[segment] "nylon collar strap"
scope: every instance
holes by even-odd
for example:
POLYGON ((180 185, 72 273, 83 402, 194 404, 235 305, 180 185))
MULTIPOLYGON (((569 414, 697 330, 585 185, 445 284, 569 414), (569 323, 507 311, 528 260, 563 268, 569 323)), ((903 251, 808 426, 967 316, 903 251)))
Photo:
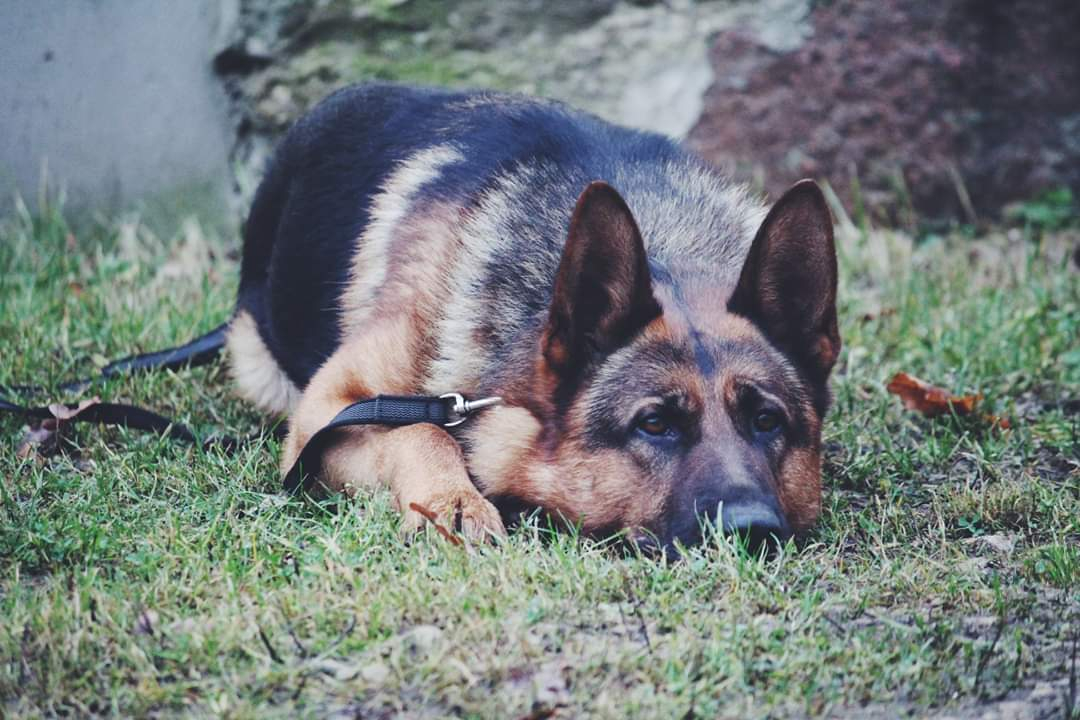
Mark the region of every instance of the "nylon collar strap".
POLYGON ((321 457, 336 429, 344 427, 377 424, 397 427, 421 423, 430 423, 450 428, 461 423, 475 410, 501 403, 501 398, 495 397, 469 401, 459 394, 453 393, 441 396, 399 396, 381 395, 354 403, 341 410, 333 419, 310 438, 293 465, 283 479, 286 491, 310 490, 319 473, 321 457))

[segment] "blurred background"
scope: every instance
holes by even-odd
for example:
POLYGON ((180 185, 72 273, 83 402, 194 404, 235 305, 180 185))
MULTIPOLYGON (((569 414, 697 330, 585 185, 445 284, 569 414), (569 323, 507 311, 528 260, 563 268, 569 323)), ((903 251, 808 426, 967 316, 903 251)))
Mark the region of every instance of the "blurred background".
POLYGON ((0 184, 6 205, 16 192, 33 208, 44 198, 62 196, 67 213, 137 210, 166 221, 194 213, 206 223, 236 228, 275 140, 297 116, 336 87, 368 79, 499 88, 556 97, 614 121, 679 137, 710 160, 773 195, 802 176, 826 180, 847 212, 917 233, 957 224, 973 226, 1040 212, 1048 222, 1075 216, 1080 187, 1080 2, 1073 0, 998 1, 844 0, 572 0, 187 0, 183 2, 108 0, 6 0, 0 33, 0 184))

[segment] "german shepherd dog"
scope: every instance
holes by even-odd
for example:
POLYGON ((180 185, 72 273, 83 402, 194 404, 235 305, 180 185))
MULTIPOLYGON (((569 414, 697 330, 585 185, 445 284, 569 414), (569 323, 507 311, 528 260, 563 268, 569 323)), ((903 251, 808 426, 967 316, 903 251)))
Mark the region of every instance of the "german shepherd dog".
POLYGON ((780 540, 811 525, 821 510, 820 429, 829 400, 827 380, 840 348, 835 306, 837 272, 830 213, 816 184, 803 180, 768 211, 702 161, 663 136, 617 127, 555 102, 510 95, 376 84, 346 88, 328 97, 287 132, 265 174, 245 227, 239 297, 228 337, 232 373, 242 395, 267 411, 290 415, 282 462, 288 471, 309 438, 348 404, 380 394, 499 396, 505 401, 452 430, 434 425, 340 428, 322 457, 319 485, 349 495, 362 488, 389 487, 406 531, 424 525, 413 502, 472 540, 503 535, 510 519, 535 508, 595 536, 621 532, 647 546, 671 550, 700 541, 704 526, 780 540))

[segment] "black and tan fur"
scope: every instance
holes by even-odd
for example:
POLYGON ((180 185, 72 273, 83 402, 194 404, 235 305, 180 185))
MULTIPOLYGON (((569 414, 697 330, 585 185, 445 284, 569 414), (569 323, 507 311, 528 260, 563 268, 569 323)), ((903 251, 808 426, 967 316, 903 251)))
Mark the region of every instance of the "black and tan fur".
POLYGON ((829 213, 814 183, 797 184, 769 213, 705 164, 663 137, 619 128, 555 103, 512 96, 377 85, 345 89, 327 99, 289 131, 266 175, 246 226, 240 295, 228 340, 239 391, 268 412, 288 414, 290 430, 281 462, 288 469, 308 438, 347 404, 379 393, 501 395, 506 404, 484 411, 453 432, 434 426, 342 429, 324 458, 320 483, 335 492, 388 486, 410 529, 422 522, 409 503, 425 505, 472 538, 504 533, 503 516, 536 507, 599 535, 620 530, 667 547, 699 540, 703 520, 716 520, 726 529, 785 535, 812 525, 820 510, 820 440, 829 373, 840 348, 835 311, 836 266, 829 213))

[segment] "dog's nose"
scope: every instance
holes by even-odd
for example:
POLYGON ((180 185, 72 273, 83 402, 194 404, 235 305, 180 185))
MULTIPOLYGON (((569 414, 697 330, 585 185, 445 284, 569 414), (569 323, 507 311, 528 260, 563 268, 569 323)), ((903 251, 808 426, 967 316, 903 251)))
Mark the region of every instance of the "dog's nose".
POLYGON ((742 536, 746 539, 751 548, 758 548, 764 543, 782 543, 792 536, 792 530, 777 510, 764 502, 756 500, 740 500, 722 504, 721 519, 724 532, 742 536))

